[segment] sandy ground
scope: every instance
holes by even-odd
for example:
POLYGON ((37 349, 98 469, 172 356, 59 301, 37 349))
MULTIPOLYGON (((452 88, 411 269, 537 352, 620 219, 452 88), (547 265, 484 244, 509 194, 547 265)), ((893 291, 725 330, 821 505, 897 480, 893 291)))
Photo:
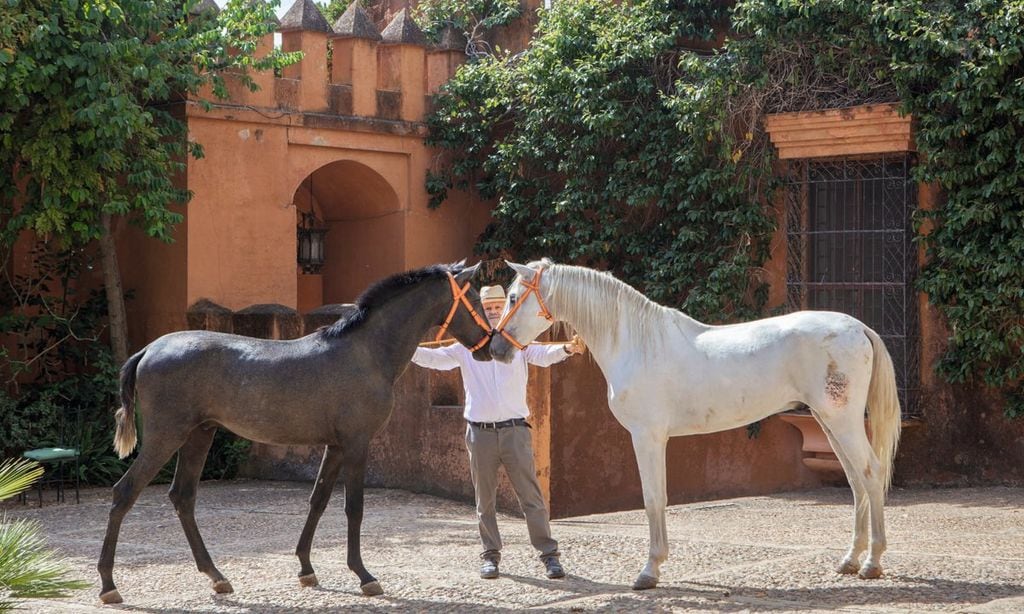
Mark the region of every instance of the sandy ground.
POLYGON ((396 490, 369 490, 362 536, 364 561, 385 588, 384 596, 364 598, 345 562, 343 494, 337 493, 314 541, 313 562, 322 586, 302 589, 297 582, 298 564, 293 552, 305 515, 309 484, 236 480, 201 484, 197 518, 214 560, 234 585, 234 594, 214 595, 205 576, 197 572, 164 486, 149 486, 125 521, 118 548, 115 579, 126 603, 116 606, 99 606, 95 565, 105 528, 109 490, 84 490, 81 504, 2 504, 8 516, 33 518, 42 523, 50 543, 69 556, 75 575, 95 585, 66 599, 30 601, 24 605, 30 612, 197 612, 480 611, 495 612, 533 608, 578 611, 825 611, 892 612, 923 611, 1024 612, 1024 488, 894 490, 887 508, 890 548, 883 559, 885 577, 870 582, 832 572, 848 544, 852 514, 850 491, 838 488, 674 506, 668 510, 671 556, 662 571, 662 583, 655 591, 633 592, 629 586, 645 561, 648 541, 646 517, 642 510, 556 520, 553 527, 569 577, 549 581, 528 542, 523 520, 508 516, 500 518, 505 543, 500 580, 478 578, 478 548, 474 510, 470 505, 396 490))

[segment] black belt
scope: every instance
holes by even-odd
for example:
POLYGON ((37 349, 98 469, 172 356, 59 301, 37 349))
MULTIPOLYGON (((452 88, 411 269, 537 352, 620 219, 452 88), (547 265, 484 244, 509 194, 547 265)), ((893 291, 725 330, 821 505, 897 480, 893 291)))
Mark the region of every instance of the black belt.
POLYGON ((477 422, 469 421, 469 424, 476 427, 486 429, 496 429, 515 426, 525 426, 529 428, 532 428, 525 418, 514 418, 512 419, 495 422, 477 422))

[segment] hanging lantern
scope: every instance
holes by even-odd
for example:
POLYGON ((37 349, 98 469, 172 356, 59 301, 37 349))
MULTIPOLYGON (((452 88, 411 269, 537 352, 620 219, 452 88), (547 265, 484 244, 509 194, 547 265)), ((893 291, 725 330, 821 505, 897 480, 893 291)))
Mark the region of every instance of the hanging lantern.
POLYGON ((319 222, 313 213, 300 212, 301 220, 297 230, 297 261, 303 272, 307 274, 318 274, 324 263, 324 245, 327 228, 319 227, 319 222))
POLYGON ((309 180, 309 202, 310 212, 299 210, 300 220, 297 230, 297 261, 303 272, 307 274, 318 274, 324 263, 324 248, 325 236, 328 229, 323 227, 312 211, 313 207, 313 175, 311 174, 309 180))

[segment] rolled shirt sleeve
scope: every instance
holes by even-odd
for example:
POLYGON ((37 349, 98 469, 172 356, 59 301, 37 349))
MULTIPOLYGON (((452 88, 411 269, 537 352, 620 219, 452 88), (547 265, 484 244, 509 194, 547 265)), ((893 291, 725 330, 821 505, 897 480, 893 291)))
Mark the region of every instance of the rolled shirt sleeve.
POLYGON ((412 358, 412 362, 422 367, 438 370, 451 370, 461 366, 461 362, 456 358, 457 354, 455 350, 457 343, 450 346, 435 348, 427 348, 421 347, 417 348, 412 358))
POLYGON ((547 367, 567 359, 570 355, 565 352, 565 344, 544 345, 536 344, 530 344, 524 351, 528 363, 543 367, 547 367))

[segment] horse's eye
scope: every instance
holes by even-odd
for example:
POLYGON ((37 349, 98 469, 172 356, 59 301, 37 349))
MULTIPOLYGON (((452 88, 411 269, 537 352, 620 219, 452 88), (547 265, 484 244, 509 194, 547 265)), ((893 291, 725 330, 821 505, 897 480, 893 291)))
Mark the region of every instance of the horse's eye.
POLYGON ((517 295, 513 293, 509 295, 509 302, 510 306, 515 305, 517 301, 517 295))

